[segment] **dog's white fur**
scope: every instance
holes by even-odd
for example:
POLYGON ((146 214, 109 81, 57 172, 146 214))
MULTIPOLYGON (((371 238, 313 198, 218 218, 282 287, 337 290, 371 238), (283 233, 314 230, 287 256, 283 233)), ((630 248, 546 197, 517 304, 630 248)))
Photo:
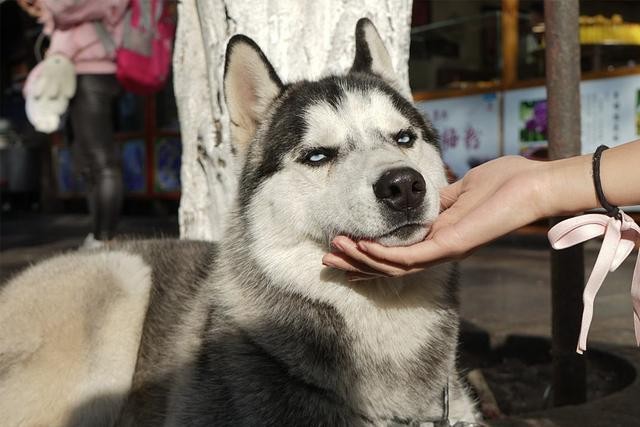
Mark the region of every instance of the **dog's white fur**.
MULTIPOLYGON (((400 279, 381 279, 363 284, 348 283, 343 273, 323 267, 320 261, 336 234, 345 233, 389 244, 408 244, 422 240, 439 210, 439 190, 446 184, 444 167, 436 148, 399 112, 388 95, 376 89, 361 91, 346 88, 337 107, 320 100, 301 114, 307 127, 303 141, 284 157, 282 167, 260 184, 248 202, 247 229, 253 243, 247 249, 267 279, 263 285, 276 287, 333 307, 345 322, 347 336, 353 337, 353 368, 357 375, 350 394, 357 407, 377 421, 393 413, 427 417, 441 410, 440 394, 447 374, 456 375, 453 337, 447 349, 436 349, 446 361, 442 383, 433 384, 430 396, 414 396, 420 390, 411 377, 410 367, 419 361, 419 352, 443 326, 444 312, 452 307, 440 307, 437 302, 446 299, 444 283, 448 280, 448 268, 441 267, 400 279), (425 179, 426 187, 423 212, 418 221, 425 226, 407 238, 394 237, 371 187, 385 171, 400 167, 415 168, 425 179), (338 147, 340 159, 317 168, 298 162, 302 150, 317 147, 338 147), (398 131, 411 128, 418 137, 412 147, 399 147, 392 138, 398 131)), ((121 252, 67 255, 54 258, 26 271, 7 285, 0 294, 0 413, 8 425, 61 426, 80 421, 91 424, 90 414, 101 404, 101 415, 115 420, 131 384, 151 285, 151 270, 139 256, 121 252)), ((241 153, 255 131, 261 140, 259 124, 271 99, 280 91, 256 51, 239 43, 236 58, 230 62, 226 82, 235 141, 241 153)), ((189 316, 175 345, 183 350, 168 363, 186 366, 193 364, 205 316, 207 290, 215 290, 219 305, 225 307, 234 324, 249 331, 265 317, 260 297, 241 285, 242 280, 224 265, 235 260, 223 258, 189 316)), ((372 55, 372 70, 394 82, 389 58, 375 28, 364 27, 372 55)), ((475 420, 473 405, 457 380, 452 378, 450 420, 475 420)), ((177 394, 172 389, 166 425, 178 425, 174 413, 189 396, 177 394)), ((188 373, 175 376, 177 384, 188 383, 188 373)), ((247 272, 257 266, 246 265, 247 272)))
POLYGON ((0 294, 0 422, 7 426, 37 426, 102 425, 106 419, 95 420, 90 417, 96 413, 116 419, 122 402, 131 385, 151 283, 150 268, 137 256, 121 252, 105 253, 81 253, 58 256, 28 269, 5 286, 0 294))

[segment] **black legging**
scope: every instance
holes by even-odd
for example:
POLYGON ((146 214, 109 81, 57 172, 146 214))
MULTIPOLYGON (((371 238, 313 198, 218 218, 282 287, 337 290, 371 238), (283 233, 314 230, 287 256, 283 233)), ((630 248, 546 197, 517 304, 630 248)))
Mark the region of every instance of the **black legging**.
POLYGON ((116 98, 120 90, 116 77, 112 74, 80 74, 77 79, 77 91, 70 103, 69 110, 72 129, 74 134, 72 147, 76 169, 83 179, 87 188, 88 203, 93 222, 93 233, 97 240, 108 240, 113 238, 122 207, 123 191, 120 150, 114 138, 113 119, 112 113, 116 98))

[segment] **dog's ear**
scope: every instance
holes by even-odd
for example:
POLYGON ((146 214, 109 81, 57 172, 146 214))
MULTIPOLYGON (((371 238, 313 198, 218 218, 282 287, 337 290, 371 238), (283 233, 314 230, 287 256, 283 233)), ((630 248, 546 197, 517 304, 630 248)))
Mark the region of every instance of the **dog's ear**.
POLYGON ((400 90, 400 85, 392 64, 391 58, 374 24, 367 18, 361 18, 356 25, 355 37, 356 47, 355 57, 350 72, 363 72, 375 74, 382 78, 395 88, 400 90))
POLYGON ((281 92, 283 85, 272 66, 256 43, 251 39, 243 35, 235 35, 229 41, 227 46, 224 73, 224 92, 231 123, 231 137, 234 144, 241 152, 245 151, 265 113, 270 104, 281 92))

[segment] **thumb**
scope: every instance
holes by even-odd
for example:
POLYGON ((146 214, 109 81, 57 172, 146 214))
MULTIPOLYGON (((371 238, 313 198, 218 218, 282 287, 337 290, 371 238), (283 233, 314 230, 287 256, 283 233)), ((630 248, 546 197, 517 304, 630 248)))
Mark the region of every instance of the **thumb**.
POLYGON ((462 186, 462 181, 460 180, 452 184, 448 185, 444 187, 440 190, 440 201, 441 209, 445 210, 455 203, 459 196, 461 192, 462 186))

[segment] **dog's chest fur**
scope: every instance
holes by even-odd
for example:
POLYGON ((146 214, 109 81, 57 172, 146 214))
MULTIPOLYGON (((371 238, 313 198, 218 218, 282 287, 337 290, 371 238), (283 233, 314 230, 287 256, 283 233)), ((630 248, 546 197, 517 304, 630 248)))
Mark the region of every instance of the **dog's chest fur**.
MULTIPOLYGON (((324 300, 286 291, 264 275, 251 259, 233 251, 223 250, 220 258, 235 260, 219 267, 202 286, 207 290, 199 294, 208 296, 207 316, 200 319, 202 327, 194 327, 191 320, 184 322, 189 329, 202 331, 201 344, 193 349, 186 368, 175 379, 170 405, 175 408, 175 416, 169 425, 183 425, 196 419, 204 425, 215 420, 216 425, 297 425, 315 420, 331 420, 331 425, 384 424, 393 419, 427 419, 441 414, 441 391, 448 380, 449 373, 454 372, 454 350, 457 327, 456 303, 446 276, 436 280, 418 276, 401 288, 395 298, 364 288, 352 288, 337 294, 331 283, 318 281, 307 286, 327 289, 324 300)), ((168 344, 167 352, 177 351, 168 344)))

